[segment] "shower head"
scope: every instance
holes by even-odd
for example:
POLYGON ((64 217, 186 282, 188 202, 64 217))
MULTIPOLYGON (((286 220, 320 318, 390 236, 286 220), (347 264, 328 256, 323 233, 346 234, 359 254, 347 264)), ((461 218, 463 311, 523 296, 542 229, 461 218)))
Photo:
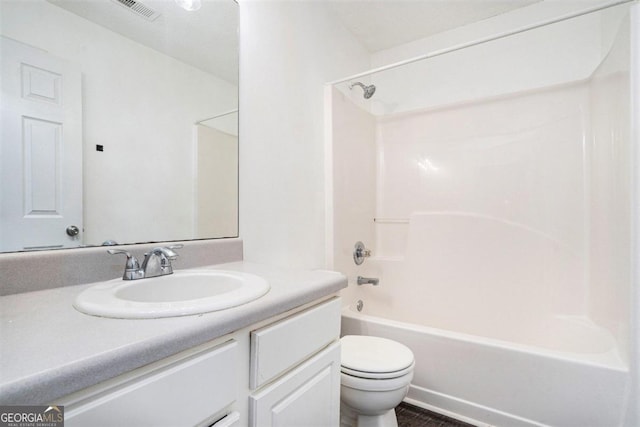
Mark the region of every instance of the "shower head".
POLYGON ((365 99, 368 99, 372 97, 376 90, 376 87, 373 85, 366 86, 363 84, 359 82, 353 82, 349 87, 349 89, 351 89, 355 86, 359 86, 363 88, 364 93, 363 95, 365 99))

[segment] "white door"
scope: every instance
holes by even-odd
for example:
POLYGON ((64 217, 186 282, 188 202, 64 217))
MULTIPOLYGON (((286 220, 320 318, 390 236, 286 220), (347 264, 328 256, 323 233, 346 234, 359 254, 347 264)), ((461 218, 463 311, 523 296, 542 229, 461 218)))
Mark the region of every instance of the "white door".
POLYGON ((0 56, 2 64, 1 92, 0 189, 0 251, 11 251, 76 246, 81 242, 82 224, 82 131, 81 74, 78 67, 36 48, 2 37, 0 41, 0 56), (68 227, 76 227, 80 233, 72 237, 74 229, 68 227))

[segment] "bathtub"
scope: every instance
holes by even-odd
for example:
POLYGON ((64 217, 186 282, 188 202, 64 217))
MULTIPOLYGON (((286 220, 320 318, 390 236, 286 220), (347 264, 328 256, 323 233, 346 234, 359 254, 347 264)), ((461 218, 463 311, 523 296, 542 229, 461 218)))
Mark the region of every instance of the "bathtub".
MULTIPOLYGON (((527 426, 607 427, 620 425, 626 406, 625 391, 628 386, 628 370, 618 355, 614 340, 608 332, 584 318, 573 316, 555 316, 520 329, 519 339, 510 341, 498 337, 512 337, 510 322, 503 322, 504 335, 492 324, 492 337, 448 331, 430 326, 389 319, 413 317, 408 313, 376 312, 375 301, 370 304, 363 298, 363 310, 358 312, 355 299, 342 310, 342 335, 357 334, 385 337, 405 344, 414 352, 416 361, 414 378, 406 400, 410 403, 479 424, 512 427, 527 426)), ((429 318, 423 314, 413 318, 429 318)))

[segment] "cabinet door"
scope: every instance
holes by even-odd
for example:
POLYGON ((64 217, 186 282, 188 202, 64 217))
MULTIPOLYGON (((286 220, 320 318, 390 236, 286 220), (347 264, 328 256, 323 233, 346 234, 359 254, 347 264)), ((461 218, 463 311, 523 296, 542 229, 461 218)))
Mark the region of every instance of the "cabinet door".
POLYGON ((331 345, 292 371, 276 382, 250 397, 250 425, 254 427, 331 427, 339 425, 340 361, 340 345, 338 341, 331 345))

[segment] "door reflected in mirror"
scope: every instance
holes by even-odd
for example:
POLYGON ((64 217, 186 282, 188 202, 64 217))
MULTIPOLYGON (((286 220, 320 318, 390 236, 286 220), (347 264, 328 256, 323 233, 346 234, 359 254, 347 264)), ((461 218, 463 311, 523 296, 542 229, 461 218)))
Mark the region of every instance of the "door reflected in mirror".
POLYGON ((107 242, 130 243, 237 236, 237 179, 238 5, 232 0, 204 0, 199 11, 187 12, 171 0, 140 0, 145 16, 138 15, 117 0, 1 0, 0 5, 0 43, 2 62, 2 129, 0 147, 0 252, 97 245, 107 242))

